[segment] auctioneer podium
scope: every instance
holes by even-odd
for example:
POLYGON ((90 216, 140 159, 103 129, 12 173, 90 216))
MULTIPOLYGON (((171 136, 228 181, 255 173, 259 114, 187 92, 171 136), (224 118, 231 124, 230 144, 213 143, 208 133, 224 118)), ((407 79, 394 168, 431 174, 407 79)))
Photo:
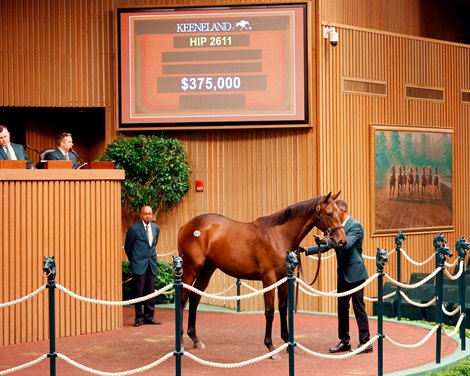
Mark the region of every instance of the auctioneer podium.
MULTIPOLYGON (((80 296, 111 301, 122 300, 121 241, 121 182, 124 178, 124 170, 93 168, 77 170, 56 168, 27 170, 24 161, 0 161, 0 211, 2 218, 0 229, 0 282, 1 286, 0 303, 13 301, 32 293, 48 282, 42 272, 43 256, 54 256, 57 264, 56 282, 80 296), (12 162, 23 162, 22 167, 10 168, 12 162)), ((122 326, 122 306, 105 306, 80 301, 56 289, 56 336, 61 337, 112 330, 122 326)), ((48 298, 46 289, 28 300, 0 309, 0 346, 48 339, 48 298)))

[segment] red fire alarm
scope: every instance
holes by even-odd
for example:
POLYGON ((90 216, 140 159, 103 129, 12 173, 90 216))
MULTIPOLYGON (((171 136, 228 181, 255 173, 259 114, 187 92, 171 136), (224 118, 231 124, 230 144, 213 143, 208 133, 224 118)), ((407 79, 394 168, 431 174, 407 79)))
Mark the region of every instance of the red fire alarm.
POLYGON ((204 190, 204 181, 202 180, 196 180, 196 191, 199 192, 203 192, 204 190))

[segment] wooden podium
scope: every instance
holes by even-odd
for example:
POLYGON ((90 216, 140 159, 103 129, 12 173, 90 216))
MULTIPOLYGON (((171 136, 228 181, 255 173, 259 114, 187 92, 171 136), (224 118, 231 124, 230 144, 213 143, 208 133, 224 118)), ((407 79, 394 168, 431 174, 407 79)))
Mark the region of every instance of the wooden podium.
POLYGON ((0 160, 0 169, 26 169, 26 161, 24 160, 0 160))
MULTIPOLYGON (((54 256, 57 264, 56 282, 80 296, 111 301, 122 301, 121 196, 121 182, 124 178, 124 170, 108 169, 74 170, 70 166, 66 169, 25 169, 24 163, 21 169, 0 168, 0 210, 3 216, 2 223, 0 262, 3 266, 1 302, 9 302, 25 296, 47 283, 47 279, 43 274, 43 256, 54 256)), ((56 292, 56 333, 58 337, 63 337, 108 331, 122 327, 122 307, 93 304, 75 299, 66 294, 56 292)), ((48 339, 48 288, 33 298, 12 306, 0 309, 0 330, 3 346, 48 339)), ((22 161, 1 161, 6 162, 26 162, 22 161)))
POLYGON ((47 160, 44 165, 43 169, 72 169, 72 161, 70 160, 47 160))

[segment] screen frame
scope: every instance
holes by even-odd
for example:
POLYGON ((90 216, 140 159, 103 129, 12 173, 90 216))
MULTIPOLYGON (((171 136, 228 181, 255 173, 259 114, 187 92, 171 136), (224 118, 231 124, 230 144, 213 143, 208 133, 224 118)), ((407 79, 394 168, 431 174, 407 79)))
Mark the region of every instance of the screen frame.
MULTIPOLYGON (((117 106, 116 113, 118 119, 116 131, 150 130, 218 129, 249 128, 287 128, 310 127, 311 114, 310 93, 310 56, 308 27, 309 19, 308 4, 303 2, 282 4, 256 4, 221 6, 193 6, 171 7, 118 8, 117 13, 117 48, 118 52, 117 63, 117 106), (122 51, 122 44, 121 15, 145 14, 152 12, 195 12, 220 10, 221 11, 248 11, 253 8, 259 11, 283 8, 299 8, 301 12, 302 23, 301 28, 304 34, 300 37, 303 53, 302 65, 303 82, 299 89, 303 95, 303 101, 299 104, 303 111, 303 119, 288 118, 276 120, 242 120, 242 116, 239 116, 240 120, 232 121, 220 121, 216 120, 208 122, 204 121, 173 121, 169 116, 167 121, 149 122, 123 122, 123 108, 122 59, 123 53, 128 53, 129 49, 122 51)), ((130 69, 123 72, 130 75, 130 69)))

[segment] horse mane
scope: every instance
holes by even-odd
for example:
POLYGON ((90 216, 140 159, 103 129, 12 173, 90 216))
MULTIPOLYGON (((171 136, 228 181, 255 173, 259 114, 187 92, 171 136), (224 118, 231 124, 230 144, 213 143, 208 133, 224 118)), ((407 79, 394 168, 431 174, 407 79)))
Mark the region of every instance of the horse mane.
POLYGON ((294 218, 300 217, 308 214, 312 212, 312 208, 316 208, 322 197, 323 196, 318 196, 311 199, 299 202, 291 205, 279 211, 272 214, 272 215, 260 217, 255 220, 255 224, 259 225, 261 227, 271 227, 284 224, 294 218))

